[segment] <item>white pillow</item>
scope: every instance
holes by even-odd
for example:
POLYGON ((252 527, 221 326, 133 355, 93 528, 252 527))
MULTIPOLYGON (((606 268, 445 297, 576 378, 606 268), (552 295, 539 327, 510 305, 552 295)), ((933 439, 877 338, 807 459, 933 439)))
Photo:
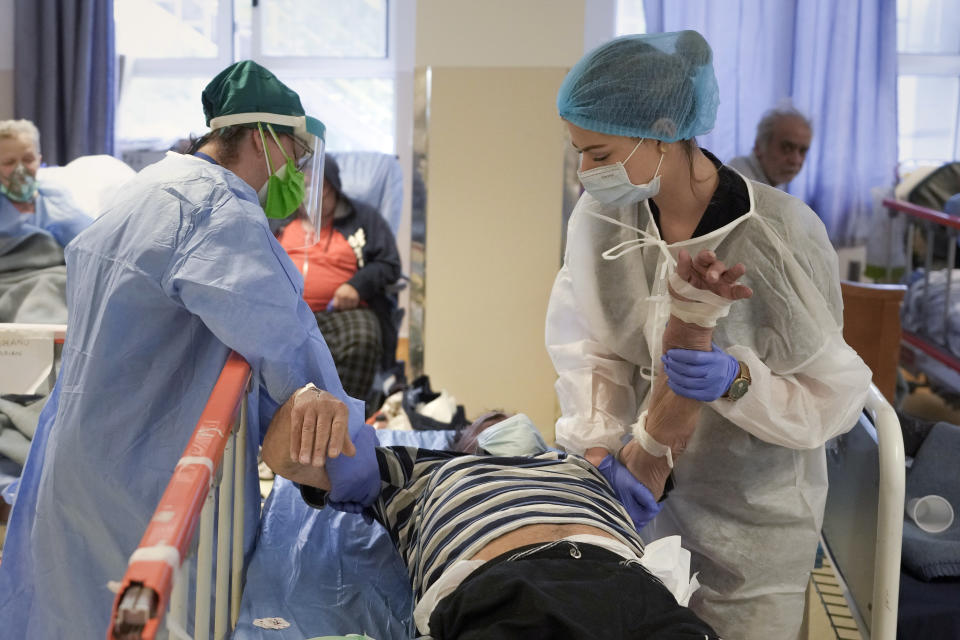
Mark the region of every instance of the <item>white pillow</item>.
POLYGON ((121 186, 135 175, 135 171, 119 159, 108 155, 81 156, 62 167, 43 167, 38 172, 38 181, 67 190, 80 208, 90 216, 96 218, 101 214, 108 200, 121 186))

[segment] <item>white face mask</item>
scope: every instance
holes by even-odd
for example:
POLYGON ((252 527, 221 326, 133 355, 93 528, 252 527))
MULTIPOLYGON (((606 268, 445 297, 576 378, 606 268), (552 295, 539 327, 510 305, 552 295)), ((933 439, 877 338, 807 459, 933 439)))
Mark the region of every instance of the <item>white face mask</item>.
POLYGON ((616 206, 627 206, 653 197, 659 193, 660 185, 660 177, 659 172, 663 157, 662 153, 653 179, 646 184, 635 185, 631 182, 625 168, 625 164, 645 140, 641 139, 624 161, 599 167, 586 171, 578 171, 578 176, 586 191, 599 201, 605 204, 616 206))
POLYGON ((480 433, 477 439, 478 446, 491 454, 497 456, 529 456, 539 454, 549 450, 540 433, 529 417, 522 413, 518 413, 489 427, 480 433))

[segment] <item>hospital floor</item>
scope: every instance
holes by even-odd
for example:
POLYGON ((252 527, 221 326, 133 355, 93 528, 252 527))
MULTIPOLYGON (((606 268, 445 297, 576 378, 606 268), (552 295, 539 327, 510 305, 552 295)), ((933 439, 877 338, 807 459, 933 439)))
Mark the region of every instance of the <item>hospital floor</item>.
POLYGON ((824 557, 820 568, 814 570, 807 593, 807 601, 805 625, 806 635, 801 636, 801 640, 858 640, 862 638, 855 619, 848 606, 838 579, 828 558, 824 557))

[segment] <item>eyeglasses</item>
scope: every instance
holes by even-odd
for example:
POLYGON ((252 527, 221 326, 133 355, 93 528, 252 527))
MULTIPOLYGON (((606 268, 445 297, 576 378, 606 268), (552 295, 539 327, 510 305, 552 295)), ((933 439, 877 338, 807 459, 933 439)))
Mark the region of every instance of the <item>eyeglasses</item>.
POLYGON ((290 136, 294 143, 295 151, 296 155, 295 162, 297 169, 302 171, 307 165, 313 154, 309 147, 294 136, 290 136))

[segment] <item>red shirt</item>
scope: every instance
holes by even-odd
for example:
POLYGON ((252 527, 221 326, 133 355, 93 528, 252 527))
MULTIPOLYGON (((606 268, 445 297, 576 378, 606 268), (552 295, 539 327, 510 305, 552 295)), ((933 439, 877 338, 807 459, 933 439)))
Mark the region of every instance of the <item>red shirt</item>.
POLYGON ((304 298, 312 311, 325 311, 339 286, 349 281, 358 270, 357 256, 345 237, 331 225, 320 230, 318 242, 308 247, 304 247, 305 231, 301 220, 295 220, 285 227, 278 240, 304 277, 304 298))

